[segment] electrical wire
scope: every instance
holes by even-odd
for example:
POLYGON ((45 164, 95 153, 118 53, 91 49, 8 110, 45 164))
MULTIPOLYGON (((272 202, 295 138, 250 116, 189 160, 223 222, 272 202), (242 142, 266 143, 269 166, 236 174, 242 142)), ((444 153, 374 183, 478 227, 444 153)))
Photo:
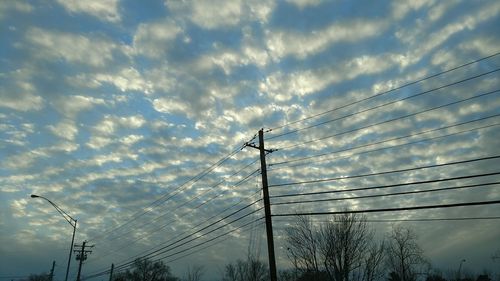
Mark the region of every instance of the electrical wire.
MULTIPOLYGON (((171 208, 179 209, 212 191, 217 187, 227 181, 227 178, 213 185, 203 192, 180 204, 171 208)), ((119 239, 133 232, 138 228, 149 224, 151 224, 147 221, 142 224, 137 226, 126 232, 122 234, 109 239, 107 241, 111 241, 119 239)), ((257 172, 260 170, 257 169, 233 185, 231 187, 236 187, 242 184, 257 172)), ((199 208, 209 202, 222 195, 225 191, 220 192, 203 203, 191 209, 191 211, 199 208)), ((257 162, 257 160, 255 160, 250 163, 246 165, 229 176, 228 179, 235 176, 245 169, 257 162)), ((167 216, 171 216, 171 213, 165 213, 165 214, 158 216, 155 218, 151 219, 151 221, 156 221, 163 218, 167 216)), ((171 220, 169 223, 173 222, 184 216, 184 214, 175 219, 171 220)), ((143 236, 139 239, 145 238, 147 236, 143 236)), ((162 229, 168 225, 168 224, 161 228, 162 229)), ((152 233, 156 232, 154 229, 152 233)))
POLYGON ((278 198, 304 196, 327 194, 341 193, 350 192, 363 191, 377 189, 384 189, 388 188, 405 186, 414 185, 427 184, 431 183, 444 182, 458 180, 470 179, 474 178, 491 176, 500 174, 500 172, 495 172, 491 173, 487 173, 462 176, 447 178, 436 179, 432 180, 418 181, 402 183, 393 184, 385 185, 381 185, 366 187, 337 190, 324 191, 301 193, 285 194, 270 196, 271 199, 278 198))
MULTIPOLYGON (((185 252, 186 252, 200 246, 204 245, 222 237, 226 236, 234 232, 242 229, 258 221, 263 219, 264 218, 259 218, 255 220, 253 220, 233 229, 208 240, 192 246, 186 249, 184 249, 168 256, 167 256, 153 260, 153 262, 162 260, 171 256, 185 252)), ((84 280, 90 279, 109 274, 111 270, 106 270, 86 277, 84 280)), ((177 260, 183 257, 190 255, 194 253, 190 253, 190 254, 167 261, 166 263, 169 263, 177 260)), ((118 269, 115 268, 115 272, 119 272, 124 271, 126 270, 128 266, 127 267, 123 267, 118 269)), ((209 246, 203 248, 197 251, 198 252, 202 250, 211 247, 223 241, 219 241, 219 242, 213 244, 209 246)))
MULTIPOLYGON (((204 247, 203 247, 197 251, 189 253, 173 259, 166 261, 167 264, 181 259, 196 253, 198 253, 201 251, 216 245, 226 240, 219 240, 217 242, 204 247)), ((238 228, 239 230, 243 230, 250 227, 254 227, 253 223, 263 219, 265 217, 261 217, 261 218, 255 220, 248 224, 238 228)), ((265 222, 261 222, 256 225, 257 227, 263 225, 264 223, 265 222)), ((217 237, 220 238, 224 236, 222 236, 217 237)))
MULTIPOLYGON (((255 210, 249 213, 235 219, 230 222, 209 231, 191 239, 180 244, 176 245, 175 244, 188 238, 199 232, 209 227, 206 227, 195 232, 166 246, 159 249, 139 258, 153 258, 158 256, 169 252, 184 245, 193 241, 201 238, 216 231, 232 224, 233 223, 245 218, 263 209, 263 207, 260 208, 255 210)), ((118 268, 130 265, 134 262, 132 261, 119 265, 118 268)), ((160 259, 162 259, 170 256, 165 256, 160 259)), ((223 220, 221 218, 218 222, 223 220)), ((216 223, 209 225, 211 226, 216 223)), ((255 201, 257 202, 261 200, 255 201)))
MULTIPOLYGON (((478 220, 496 220, 500 219, 500 216, 487 216, 485 217, 463 217, 441 218, 426 218, 404 219, 367 219, 362 221, 367 222, 374 223, 377 222, 423 222, 446 221, 455 221, 478 220)), ((295 221, 290 219, 285 219, 288 217, 277 217, 279 218, 275 218, 279 221, 295 221)), ((333 222, 337 222, 338 221, 332 220, 326 220, 324 221, 314 220, 314 222, 327 223, 333 222)))
MULTIPOLYGON (((478 184, 457 186, 440 188, 427 190, 407 191, 390 193, 386 194, 376 194, 370 195, 356 196, 341 198, 330 198, 310 200, 291 201, 271 203, 272 206, 281 205, 299 204, 324 202, 339 201, 350 200, 371 198, 386 197, 405 195, 412 194, 429 193, 454 190, 479 187, 496 185, 500 184, 500 180, 496 182, 493 182, 478 184)), ((500 174, 499 172, 494 174, 500 174)))
POLYGON ((282 134, 269 137, 266 139, 268 140, 280 137, 301 131, 317 127, 326 124, 337 121, 360 114, 368 112, 377 109, 406 100, 410 99, 430 93, 449 87, 457 85, 461 83, 476 79, 480 77, 494 73, 500 71, 500 67, 491 71, 486 72, 454 82, 441 86, 412 95, 399 99, 385 103, 372 107, 358 111, 332 119, 308 126, 292 130, 282 134))
MULTIPOLYGON (((187 215, 192 213, 192 211, 196 210, 226 193, 229 190, 226 190, 208 199, 180 215, 164 224, 151 230, 146 234, 139 237, 131 241, 128 241, 124 244, 120 246, 115 250, 111 251, 104 255, 91 261, 94 262, 105 257, 117 252, 124 247, 129 247, 134 244, 143 239, 150 236, 155 233, 165 228, 170 225, 174 222, 187 215)), ((232 186, 232 187, 236 187, 240 185, 249 179, 260 169, 257 169, 232 186)), ((249 197, 254 196, 253 194, 249 197)))
POLYGON ((154 207, 167 201, 185 189, 189 182, 193 182, 191 186, 200 180, 205 176, 236 154, 242 150, 239 148, 234 150, 216 162, 212 164, 201 172, 188 180, 170 192, 163 195, 158 199, 154 201, 147 206, 145 211, 139 211, 134 214, 131 218, 124 223, 103 233, 92 238, 86 241, 95 241, 100 238, 127 225, 148 213, 151 212, 154 207))
POLYGON ((419 79, 405 84, 382 92, 376 94, 365 98, 360 99, 344 105, 313 115, 294 121, 287 123, 283 125, 272 128, 268 131, 273 131, 301 122, 314 118, 336 111, 359 103, 393 92, 407 87, 442 75, 459 69, 494 57, 500 54, 500 51, 492 54, 472 61, 440 72, 419 79))
MULTIPOLYGON (((297 158, 279 162, 271 163, 268 166, 270 167, 302 161, 325 156, 358 149, 372 146, 380 144, 417 136, 437 131, 451 128, 468 124, 493 118, 500 116, 500 113, 492 115, 467 121, 432 129, 422 131, 403 136, 396 137, 383 140, 375 142, 333 151, 327 152, 305 157, 297 158)), ((391 146, 370 150, 355 154, 350 154, 349 157, 360 154, 364 153, 377 151, 392 148, 423 142, 436 139, 442 138, 473 131, 487 128, 500 125, 500 123, 495 123, 489 125, 483 126, 449 134, 438 136, 397 145, 391 146)), ((317 162, 326 161, 339 158, 337 157, 320 160, 315 161, 317 162)), ((281 168, 273 168, 268 170, 270 171, 279 169, 281 168)), ((292 167, 300 166, 302 165, 295 165, 292 167)))
MULTIPOLYGON (((143 255, 139 258, 152 257, 157 256, 159 252, 160 254, 167 251, 168 251, 172 250, 168 248, 182 241, 187 239, 192 236, 202 231, 207 229, 212 226, 238 213, 254 205, 262 200, 263 199, 259 199, 235 211, 228 215, 227 215, 220 219, 198 230, 187 235, 182 238, 170 243, 155 250, 143 255)), ((125 263, 122 264, 129 264, 133 263, 133 260, 138 257, 142 255, 141 254, 125 259, 129 262, 121 261, 125 263)), ((171 240, 161 244, 165 244, 171 241, 173 239, 169 239, 171 240)), ((229 223, 222 226, 223 227, 229 225, 229 223)))
POLYGON ((334 137, 354 132, 384 124, 403 119, 414 116, 434 110, 442 108, 460 103, 466 101, 476 98, 492 94, 499 93, 500 89, 496 90, 485 93, 472 97, 462 100, 434 107, 413 113, 394 118, 375 123, 357 128, 349 130, 319 138, 311 140, 296 144, 286 146, 279 149, 280 150, 284 150, 304 145, 334 137))
POLYGON ((368 209, 362 210, 335 211, 321 212, 295 213, 289 213, 273 214, 272 217, 295 216, 303 216, 326 215, 351 214, 360 213, 366 213, 389 212, 395 212, 404 211, 419 210, 428 209, 447 208, 462 207, 471 206, 480 206, 487 205, 500 204, 500 200, 492 200, 490 201, 464 202, 447 204, 426 205, 420 206, 403 207, 393 208, 368 209))
POLYGON ((294 182, 275 184, 269 185, 269 187, 275 187, 295 185, 316 183, 325 182, 335 181, 340 180, 357 178, 382 175, 396 173, 412 171, 416 170, 455 165, 474 162, 495 159, 500 158, 500 154, 495 156, 490 156, 459 161, 450 162, 446 163, 415 167, 395 170, 386 171, 366 174, 354 175, 341 177, 329 178, 313 180, 294 182))

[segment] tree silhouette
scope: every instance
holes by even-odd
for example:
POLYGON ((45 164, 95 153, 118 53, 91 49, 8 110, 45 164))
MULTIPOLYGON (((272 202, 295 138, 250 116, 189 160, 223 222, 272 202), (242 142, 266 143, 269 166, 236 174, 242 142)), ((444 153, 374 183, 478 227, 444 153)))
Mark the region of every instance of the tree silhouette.
POLYGON ((295 267, 296 271, 300 272, 300 279, 317 281, 321 280, 348 281, 372 281, 381 277, 382 272, 380 267, 384 257, 384 243, 377 244, 373 239, 375 233, 368 227, 365 217, 355 214, 334 215, 332 220, 319 226, 315 226, 308 217, 299 216, 294 224, 286 230, 286 239, 288 250, 288 255, 295 267))
POLYGON ((387 263, 390 270, 398 276, 401 281, 412 281, 416 280, 417 270, 423 266, 429 265, 428 264, 423 255, 423 251, 418 244, 416 236, 411 229, 402 227, 393 227, 388 239, 387 252, 387 263))
POLYGON ((268 281, 268 269, 266 265, 261 261, 253 258, 249 255, 246 261, 239 259, 233 263, 227 264, 225 267, 222 280, 225 281, 268 281))
POLYGON ((179 279, 172 275, 170 268, 162 262, 158 261, 154 262, 147 259, 136 259, 133 264, 132 269, 125 272, 117 275, 114 279, 116 281, 178 281, 179 279))
POLYGON ((191 266, 191 265, 187 267, 186 278, 185 276, 185 281, 200 281, 202 276, 204 272, 204 267, 199 265, 195 265, 191 266))

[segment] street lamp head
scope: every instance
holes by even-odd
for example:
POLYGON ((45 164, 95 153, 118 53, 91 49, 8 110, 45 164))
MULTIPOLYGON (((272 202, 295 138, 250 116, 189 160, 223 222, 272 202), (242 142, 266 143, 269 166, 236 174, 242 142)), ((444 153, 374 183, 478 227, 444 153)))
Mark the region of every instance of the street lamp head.
POLYGON ((40 196, 33 194, 31 194, 31 198, 39 198, 40 196))

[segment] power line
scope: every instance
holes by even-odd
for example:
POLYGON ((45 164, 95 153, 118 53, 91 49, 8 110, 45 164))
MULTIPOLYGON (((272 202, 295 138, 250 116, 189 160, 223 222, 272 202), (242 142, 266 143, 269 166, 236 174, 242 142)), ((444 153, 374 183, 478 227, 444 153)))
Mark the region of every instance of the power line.
POLYGON ((500 200, 494 200, 490 201, 464 202, 458 203, 446 204, 432 205, 414 206, 410 207, 388 208, 372 209, 358 210, 340 211, 320 212, 298 213, 291 213, 273 214, 272 216, 276 217, 293 216, 303 216, 326 215, 348 214, 361 213, 365 213, 388 212, 395 212, 413 210, 433 209, 440 208, 449 208, 469 206, 478 206, 487 205, 500 204, 500 200))
MULTIPOLYGON (((391 89, 376 94, 344 105, 316 114, 294 121, 285 124, 271 129, 269 130, 272 131, 277 130, 297 123, 301 122, 324 115, 350 106, 363 102, 367 100, 393 92, 424 81, 430 79, 437 77, 442 75, 465 67, 491 58, 496 56, 500 54, 500 51, 493 54, 485 57, 483 57, 475 60, 446 70, 429 76, 424 77, 419 79, 391 89)), ((272 137, 276 138, 277 136, 272 137)))
MULTIPOLYGON (((222 214, 228 210, 233 208, 242 203, 244 199, 250 198, 254 196, 260 192, 260 190, 258 190, 258 191, 251 195, 245 198, 240 199, 239 201, 234 204, 215 214, 209 218, 204 221, 177 235, 172 237, 166 241, 159 244, 150 249, 146 250, 127 258, 123 260, 116 264, 123 263, 131 263, 128 261, 131 261, 136 260, 134 259, 142 256, 142 255, 146 256, 146 253, 153 251, 157 247, 163 245, 164 245, 181 236, 191 230, 193 230, 214 218, 222 214)), ((229 216, 230 216, 248 207, 248 205, 230 214, 229 216)), ((101 271, 106 269, 101 269, 94 272, 98 272, 101 271)), ((260 200, 251 203, 250 205, 254 204, 260 200)), ((170 245, 168 245, 164 247, 168 247, 170 245)), ((90 273, 93 274, 95 273, 90 273)))
MULTIPOLYGON (((365 222, 422 222, 445 221, 455 221, 478 220, 496 220, 500 219, 500 216, 491 216, 489 217, 464 217, 442 218, 426 218, 404 219, 372 219, 362 220, 365 222)), ((326 223, 331 222, 338 222, 334 220, 330 220, 322 221, 314 220, 314 222, 322 222, 326 223)), ((280 217, 279 216, 278 221, 293 221, 291 220, 287 220, 286 217, 280 217)))
MULTIPOLYGON (((489 119, 500 116, 500 113, 492 115, 467 121, 432 129, 422 131, 403 136, 391 138, 383 140, 377 142, 369 143, 357 146, 318 154, 315 155, 298 158, 288 160, 269 164, 270 167, 280 165, 296 162, 298 162, 314 158, 322 157, 328 155, 344 152, 358 149, 372 146, 380 144, 417 136, 441 130, 447 129, 472 123, 489 119)), ((423 142, 436 139, 442 138, 473 131, 500 125, 500 123, 496 123, 487 125, 462 131, 444 135, 438 136, 397 145, 384 147, 355 154, 350 154, 349 157, 355 155, 387 149, 423 142)), ((332 160, 338 158, 338 157, 321 160, 317 160, 316 162, 332 160)), ((298 165, 294 165, 293 167, 304 165, 303 163, 298 165)), ((281 168, 273 168, 272 170, 276 170, 281 168)))
MULTIPOLYGON (((177 252, 172 254, 170 254, 159 259, 164 259, 187 251, 200 246, 206 244, 215 240, 219 238, 229 234, 238 230, 242 228, 252 224, 258 221, 263 219, 263 217, 256 219, 244 224, 244 225, 241 226, 232 230, 226 232, 210 239, 188 248, 177 252)), ((260 211, 262 209, 261 207, 260 211)))
POLYGON ((347 176, 331 178, 294 182, 285 183, 269 185, 269 187, 274 187, 295 185, 316 183, 325 182, 335 181, 339 180, 348 179, 358 178, 372 176, 382 175, 396 173, 425 169, 439 167, 454 165, 474 162, 495 159, 500 158, 500 154, 496 156, 490 156, 459 161, 431 165, 409 168, 394 170, 373 173, 347 176))
POLYGON ((217 167, 221 165, 226 161, 236 154, 242 150, 239 148, 234 150, 216 162, 212 164, 201 172, 188 180, 170 192, 166 193, 158 199, 149 204, 145 209, 147 211, 139 211, 134 214, 128 221, 97 236, 87 240, 88 241, 94 241, 102 237, 127 225, 148 213, 156 206, 162 203, 167 201, 179 193, 186 188, 187 183, 194 182, 190 185, 192 185, 201 179, 212 171, 217 167))
MULTIPOLYGON (((411 194, 428 193, 453 190, 469 188, 488 186, 500 184, 500 180, 496 182, 493 182, 478 184, 458 186, 440 188, 427 190, 407 191, 401 192, 397 192, 385 194, 380 194, 357 196, 341 198, 330 198, 310 200, 291 201, 281 202, 272 203, 271 205, 283 205, 296 204, 313 203, 322 202, 339 201, 359 199, 386 197, 405 195, 411 194)), ((500 174, 499 172, 494 174, 500 174)))
MULTIPOLYGON (((338 136, 345 134, 354 132, 384 124, 403 119, 414 116, 434 110, 446 107, 452 105, 456 104, 476 98, 496 93, 500 91, 500 89, 485 93, 472 97, 446 104, 434 107, 413 113, 394 118, 375 123, 357 128, 345 131, 331 135, 319 138, 292 145, 286 146, 279 150, 283 150, 300 146, 322 140, 338 136)), ((500 67, 499 69, 496 71, 500 70, 500 67)))
MULTIPOLYGON (((177 209, 179 209, 199 198, 214 190, 218 186, 224 183, 228 179, 223 179, 223 180, 214 185, 210 186, 207 190, 174 207, 177 209)), ((138 228, 150 224, 146 222, 122 234, 112 238, 108 239, 108 241, 119 239, 133 232, 138 228)), ((226 191, 222 191, 203 203, 189 210, 191 211, 195 210, 222 195, 226 191)), ((236 187, 242 184, 257 172, 260 171, 257 169, 233 185, 231 187, 236 187)), ((228 177, 230 178, 236 175, 253 164, 257 162, 257 160, 254 160, 228 177)), ((159 229, 157 228, 149 233, 153 233, 167 226, 171 223, 177 220, 182 217, 186 214, 191 212, 187 212, 172 220, 159 229)), ((166 216, 170 216, 170 213, 166 213, 150 220, 154 221, 163 218, 166 216)), ((145 238, 145 236, 141 236, 138 240, 145 238)))
MULTIPOLYGON (((146 234, 139 237, 132 241, 127 241, 124 245, 117 248, 117 249, 110 252, 109 253, 92 260, 92 262, 95 262, 103 257, 108 256, 120 250, 124 247, 128 247, 133 244, 134 244, 143 239, 150 236, 155 233, 163 229, 169 225, 173 222, 191 213, 195 210, 223 195, 223 194, 229 190, 226 190, 208 199, 180 215, 176 218, 171 220, 164 224, 158 227, 153 229, 146 234)), ((236 187, 243 183, 260 170, 258 169, 246 176, 241 180, 231 187, 236 187)), ((163 215, 155 219, 156 220, 164 216, 163 215)), ((128 234, 136 229, 133 230, 124 234, 128 234)), ((255 194, 248 196, 251 197, 255 195, 255 194)), ((180 209, 180 206, 176 207, 180 209)), ((238 204, 242 202, 241 200, 238 204)), ((227 210, 226 208, 223 212, 227 210)), ((234 207, 234 205, 230 207, 234 207)), ((255 162, 250 164, 256 163, 255 162)))
MULTIPOLYGON (((166 261, 167 264, 181 259, 196 253, 198 253, 206 249, 216 245, 226 240, 220 240, 215 243, 211 244, 200 249, 194 252, 189 253, 173 259, 166 261)), ((246 228, 248 226, 254 227, 253 223, 255 223, 255 222, 263 219, 263 217, 259 218, 254 221, 250 222, 250 223, 238 228, 238 229, 242 230, 246 228)), ((264 223, 265 222, 260 222, 257 226, 263 225, 264 223)), ((224 236, 219 235, 218 239, 224 236)))
MULTIPOLYGON (((182 241, 187 239, 192 236, 228 218, 254 205, 262 200, 263 199, 259 199, 235 211, 228 215, 227 215, 220 219, 194 232, 187 235, 182 238, 170 243, 142 256, 141 258, 148 257, 153 257, 158 255, 159 252, 159 254, 173 250, 168 248, 182 241)), ((131 258, 128 258, 128 260, 138 257, 140 255, 136 255, 131 258)), ((133 260, 131 261, 123 263, 125 264, 129 264, 133 263, 133 260)), ((230 223, 223 225, 222 227, 229 225, 230 223)), ((231 222, 232 223, 238 220, 238 219, 231 222)), ((252 214, 256 212, 255 210, 252 214)), ((186 243, 181 244, 182 245, 186 243)), ((259 210, 262 208, 258 209, 259 210)), ((217 228, 218 229, 221 227, 217 228)))
POLYGON ((280 137, 301 131, 313 128, 322 125, 354 116, 360 114, 387 106, 402 101, 414 98, 423 95, 433 92, 468 81, 496 72, 500 70, 500 67, 491 71, 486 72, 470 77, 457 81, 441 86, 412 95, 399 99, 385 103, 369 108, 365 109, 355 112, 339 117, 321 122, 316 124, 296 129, 290 131, 276 136, 268 137, 268 139, 272 139, 280 137))
MULTIPOLYGON (((200 232, 217 223, 218 222, 214 223, 197 231, 188 235, 183 238, 176 241, 168 245, 150 253, 141 257, 142 258, 153 258, 158 256, 169 252, 184 245, 193 241, 201 238, 231 224, 247 217, 263 209, 262 207, 257 209, 238 218, 233 220, 230 222, 209 231, 182 243, 178 244, 180 242, 194 235, 195 234, 200 232), (178 245, 174 246, 173 245, 177 244, 178 245), (173 247, 167 248, 171 246, 173 247)), ((130 262, 117 266, 117 268, 121 268, 129 265, 133 263, 131 260, 130 262)), ((222 219, 217 222, 222 221, 222 219)), ((261 200, 255 201, 257 202, 261 200)), ((165 258, 170 256, 166 256, 165 258)))
MULTIPOLYGON (((195 248, 211 242, 222 237, 230 234, 236 231, 244 228, 258 221, 263 219, 263 217, 253 220, 233 229, 208 240, 195 245, 164 257, 159 258, 153 261, 158 261, 169 257, 175 255, 191 250, 195 248)), ((85 279, 90 279, 104 275, 109 274, 110 270, 106 270, 89 276, 85 279)), ((127 267, 123 267, 116 270, 119 271, 117 272, 126 270, 127 267)), ((167 261, 167 263, 169 263, 179 259, 183 257, 180 257, 175 259, 167 261)), ((199 250, 205 249, 218 243, 214 243, 214 244, 207 247, 205 247, 199 250)), ((194 253, 190 253, 190 254, 184 256, 188 256, 194 253)))
POLYGON ((500 172, 495 172, 493 173, 487 173, 471 175, 455 177, 430 180, 401 183, 386 185, 371 186, 369 187, 355 188, 338 190, 334 190, 314 192, 288 194, 286 194, 271 196, 271 198, 277 198, 290 197, 315 195, 326 194, 341 193, 357 191, 362 191, 376 189, 381 189, 404 186, 425 184, 458 180, 469 179, 474 178, 491 176, 500 174, 500 172))

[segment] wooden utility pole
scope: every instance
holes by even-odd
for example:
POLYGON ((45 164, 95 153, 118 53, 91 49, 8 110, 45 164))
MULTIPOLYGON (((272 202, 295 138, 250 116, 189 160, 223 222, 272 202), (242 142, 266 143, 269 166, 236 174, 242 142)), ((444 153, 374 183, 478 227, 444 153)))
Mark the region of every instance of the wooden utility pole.
POLYGON ((90 246, 86 246, 86 241, 84 241, 82 245, 75 245, 75 247, 81 247, 81 249, 79 250, 75 250, 73 251, 77 253, 76 258, 79 262, 79 267, 76 281, 81 281, 81 271, 83 263, 83 261, 87 259, 87 254, 93 252, 90 250, 85 250, 86 247, 90 248, 94 247, 94 245, 90 246))
POLYGON ((50 281, 53 281, 54 271, 56 262, 54 259, 50 273, 50 281))
POLYGON ((110 272, 109 281, 110 281, 114 280, 111 278, 113 278, 114 264, 112 263, 110 272))
POLYGON ((265 215, 266 230, 267 238, 268 252, 270 275, 270 281, 277 281, 277 273, 275 257, 274 248, 274 244, 272 224, 270 203, 268 187, 267 172, 266 157, 266 153, 270 153, 274 151, 265 149, 264 142, 264 133, 263 129, 260 129, 258 134, 259 138, 259 146, 257 146, 253 143, 246 142, 245 146, 253 147, 254 148, 259 149, 260 153, 261 171, 262 180, 263 196, 265 215))

